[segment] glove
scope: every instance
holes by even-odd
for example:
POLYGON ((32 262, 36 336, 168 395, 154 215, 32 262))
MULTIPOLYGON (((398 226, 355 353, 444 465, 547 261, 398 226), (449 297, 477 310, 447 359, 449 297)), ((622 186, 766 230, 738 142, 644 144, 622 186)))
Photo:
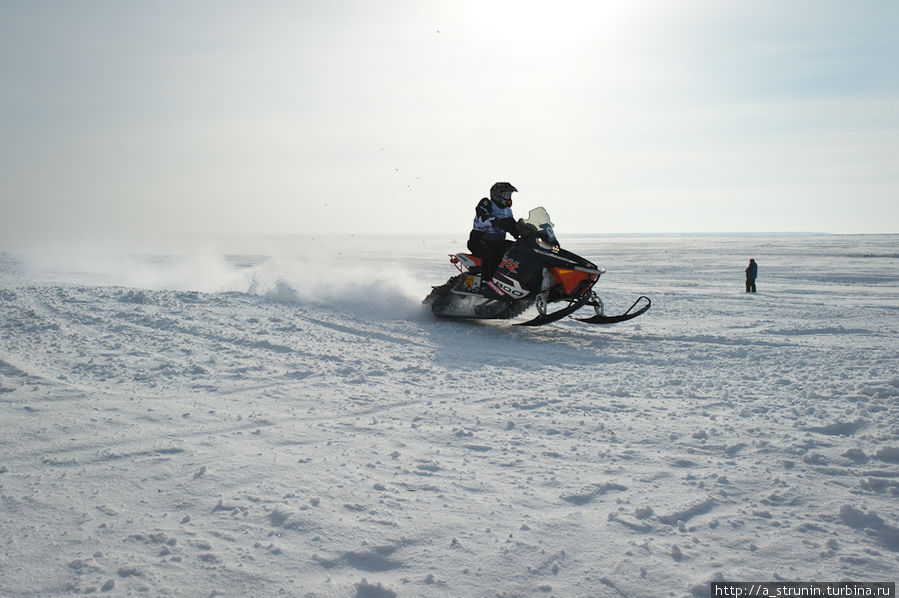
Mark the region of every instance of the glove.
POLYGON ((539 229, 534 225, 526 222, 521 217, 517 222, 517 227, 518 231, 521 236, 525 236, 539 232, 539 229))
POLYGON ((490 200, 487 198, 483 198, 476 207, 476 217, 485 222, 493 219, 492 210, 490 204, 490 200))

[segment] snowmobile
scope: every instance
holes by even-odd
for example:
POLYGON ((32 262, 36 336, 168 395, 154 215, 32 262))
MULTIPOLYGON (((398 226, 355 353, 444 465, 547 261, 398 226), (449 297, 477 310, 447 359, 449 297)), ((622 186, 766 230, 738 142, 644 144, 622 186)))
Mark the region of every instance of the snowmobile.
POLYGON ((590 324, 610 324, 632 319, 646 312, 651 307, 651 299, 641 295, 626 312, 616 315, 605 315, 603 302, 593 289, 605 269, 561 247, 555 236, 552 223, 545 209, 541 207, 530 210, 528 218, 518 220, 519 239, 509 245, 491 280, 483 280, 481 259, 469 253, 450 254, 450 262, 460 272, 442 285, 434 287, 423 303, 430 306, 433 314, 439 317, 483 319, 511 319, 521 314, 533 305, 537 308, 538 316, 516 325, 529 326, 543 325, 565 318, 585 306, 593 308, 594 314, 588 318, 572 318, 590 324))

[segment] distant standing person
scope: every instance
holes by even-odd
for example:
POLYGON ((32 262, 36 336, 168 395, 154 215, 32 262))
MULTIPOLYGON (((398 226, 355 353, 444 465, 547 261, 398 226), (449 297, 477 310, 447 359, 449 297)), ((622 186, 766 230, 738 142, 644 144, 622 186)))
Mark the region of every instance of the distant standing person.
POLYGON ((746 292, 756 293, 756 281, 758 270, 757 264, 754 259, 750 259, 749 264, 745 270, 746 276, 746 292))

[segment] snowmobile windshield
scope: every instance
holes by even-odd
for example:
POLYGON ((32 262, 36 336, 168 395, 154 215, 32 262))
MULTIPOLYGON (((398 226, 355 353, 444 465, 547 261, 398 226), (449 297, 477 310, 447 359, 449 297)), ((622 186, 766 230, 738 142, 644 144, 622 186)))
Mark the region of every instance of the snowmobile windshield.
POLYGON ((557 243, 557 240, 554 234, 553 225, 547 212, 544 207, 538 207, 530 210, 529 215, 525 222, 545 231, 550 242, 557 243))

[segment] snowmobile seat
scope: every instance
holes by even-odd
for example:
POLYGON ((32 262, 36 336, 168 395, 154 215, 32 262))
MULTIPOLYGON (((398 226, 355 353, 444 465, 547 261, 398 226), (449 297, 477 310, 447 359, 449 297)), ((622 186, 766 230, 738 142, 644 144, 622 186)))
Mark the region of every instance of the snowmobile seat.
POLYGON ((481 270, 482 264, 482 260, 481 258, 469 253, 450 254, 450 261, 460 272, 479 273, 481 270))

